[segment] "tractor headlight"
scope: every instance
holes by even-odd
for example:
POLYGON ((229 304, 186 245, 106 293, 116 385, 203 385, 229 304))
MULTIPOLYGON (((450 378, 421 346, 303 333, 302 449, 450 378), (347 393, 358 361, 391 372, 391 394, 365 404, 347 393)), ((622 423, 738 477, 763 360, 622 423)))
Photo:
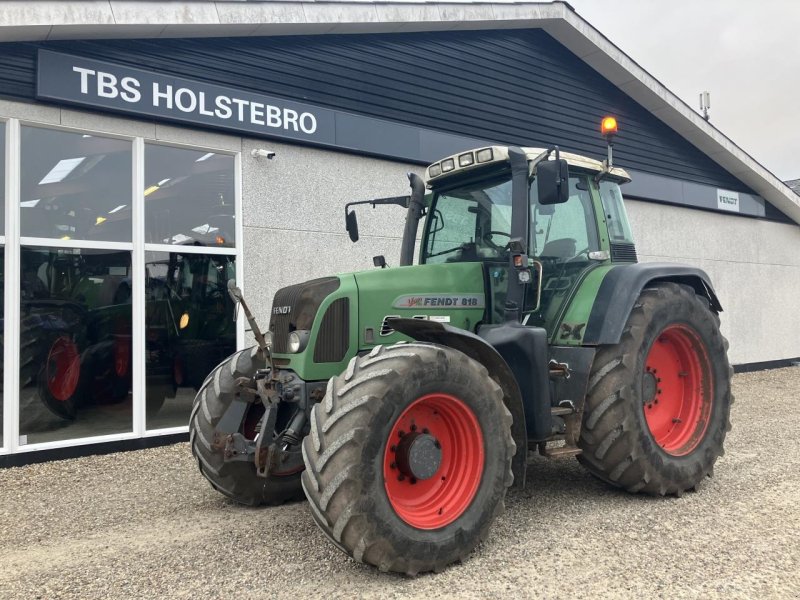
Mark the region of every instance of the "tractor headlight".
POLYGON ((454 159, 450 158, 442 161, 441 164, 441 168, 443 173, 449 172, 455 170, 455 163, 454 159))
POLYGON ((288 340, 288 353, 299 353, 306 347, 309 338, 310 332, 306 330, 296 330, 289 333, 288 340))
POLYGON ((459 155, 458 160, 460 167, 465 167, 474 164, 474 155, 470 152, 465 154, 459 155))
POLYGON ((477 161, 479 163, 488 162, 493 159, 493 153, 492 148, 486 148, 478 151, 476 155, 477 161))
POLYGON ((441 168, 440 164, 436 163, 438 164, 434 164, 429 167, 429 176, 432 177, 436 177, 440 175, 441 175, 441 168))
POLYGON ((272 346, 272 334, 269 330, 264 333, 264 338, 265 344, 268 350, 271 350, 272 346))

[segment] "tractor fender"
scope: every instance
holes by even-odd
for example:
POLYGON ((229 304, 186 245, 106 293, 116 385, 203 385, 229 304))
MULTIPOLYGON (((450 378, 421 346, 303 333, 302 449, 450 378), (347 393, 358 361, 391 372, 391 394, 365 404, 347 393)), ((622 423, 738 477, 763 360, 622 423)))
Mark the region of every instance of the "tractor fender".
POLYGON ((524 487, 527 461, 527 451, 528 443, 524 405, 518 383, 509 365, 493 346, 476 334, 441 323, 427 320, 394 318, 386 321, 395 330, 418 341, 433 343, 449 347, 462 352, 485 366, 491 376, 500 386, 504 395, 504 402, 513 417, 512 437, 516 445, 516 452, 512 462, 512 469, 515 487, 524 487))
POLYGON ((637 263, 628 265, 619 265, 610 270, 601 283, 590 314, 583 339, 585 345, 615 344, 620 341, 626 321, 640 293, 647 285, 658 282, 673 282, 688 285, 694 289, 695 293, 707 299, 712 310, 718 313, 723 310, 707 274, 701 269, 685 265, 672 263, 637 263))

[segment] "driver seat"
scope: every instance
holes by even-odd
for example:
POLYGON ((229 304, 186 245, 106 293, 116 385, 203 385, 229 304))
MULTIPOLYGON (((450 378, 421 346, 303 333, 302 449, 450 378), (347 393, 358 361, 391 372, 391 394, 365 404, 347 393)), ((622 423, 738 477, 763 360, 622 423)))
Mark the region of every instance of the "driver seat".
POLYGON ((561 258, 570 258, 576 255, 577 250, 576 245, 576 240, 572 238, 564 238, 562 239, 552 240, 546 243, 543 248, 540 256, 544 257, 561 258))

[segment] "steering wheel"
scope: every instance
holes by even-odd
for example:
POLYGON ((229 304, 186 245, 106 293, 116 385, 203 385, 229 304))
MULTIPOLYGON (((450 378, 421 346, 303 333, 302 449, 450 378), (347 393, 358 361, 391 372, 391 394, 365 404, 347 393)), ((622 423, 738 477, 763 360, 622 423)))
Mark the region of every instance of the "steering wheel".
POLYGON ((507 237, 510 241, 511 237, 510 233, 505 232, 501 231, 491 230, 484 234, 483 238, 486 243, 492 247, 497 250, 502 250, 506 248, 507 244, 501 246, 495 243, 491 238, 495 235, 499 235, 507 237))

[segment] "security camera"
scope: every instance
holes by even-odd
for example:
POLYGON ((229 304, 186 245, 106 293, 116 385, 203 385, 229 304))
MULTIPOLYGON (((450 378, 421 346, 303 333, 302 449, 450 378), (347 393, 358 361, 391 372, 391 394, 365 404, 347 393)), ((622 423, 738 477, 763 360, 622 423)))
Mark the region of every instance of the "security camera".
POLYGON ((255 158, 263 158, 272 159, 276 156, 276 152, 263 149, 253 149, 250 154, 255 158))

